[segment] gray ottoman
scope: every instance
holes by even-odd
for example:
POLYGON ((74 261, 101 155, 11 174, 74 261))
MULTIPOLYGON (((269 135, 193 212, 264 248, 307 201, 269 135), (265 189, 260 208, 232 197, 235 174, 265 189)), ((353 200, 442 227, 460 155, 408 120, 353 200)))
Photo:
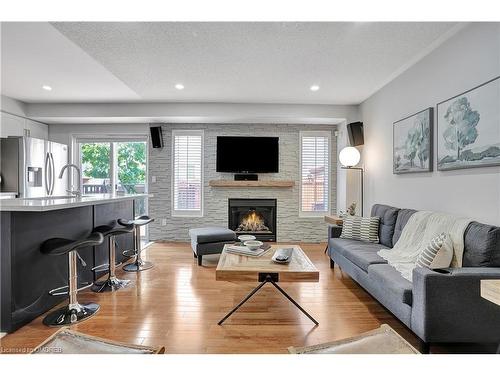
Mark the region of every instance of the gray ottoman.
POLYGON ((234 243, 236 239, 236 234, 230 229, 218 227, 204 227, 202 228, 194 228, 189 230, 189 234, 191 239, 191 244, 194 255, 194 257, 198 259, 198 265, 202 265, 202 255, 215 254, 221 253, 225 244, 234 243))

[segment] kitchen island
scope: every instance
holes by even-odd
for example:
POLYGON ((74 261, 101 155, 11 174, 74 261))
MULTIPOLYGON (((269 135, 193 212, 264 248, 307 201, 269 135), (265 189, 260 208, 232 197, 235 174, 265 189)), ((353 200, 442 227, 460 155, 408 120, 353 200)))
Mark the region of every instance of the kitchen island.
MULTIPOLYGON (((67 284, 68 276, 68 263, 67 256, 50 256, 41 254, 40 245, 49 238, 60 237, 71 239, 81 238, 89 235, 94 227, 111 223, 119 218, 130 219, 135 218, 134 199, 146 197, 148 194, 131 194, 123 195, 98 194, 79 197, 23 198, 0 200, 1 230, 0 277, 1 309, 0 314, 1 332, 12 332, 52 308, 66 298, 66 296, 49 296, 48 291, 67 284)), ((85 264, 78 263, 79 286, 92 282, 104 274, 92 271, 93 267, 106 263, 108 259, 108 242, 98 246, 81 249, 79 253, 85 264)), ((125 234, 117 237, 116 259, 121 262, 124 258, 121 251, 133 248, 133 234, 125 234)))

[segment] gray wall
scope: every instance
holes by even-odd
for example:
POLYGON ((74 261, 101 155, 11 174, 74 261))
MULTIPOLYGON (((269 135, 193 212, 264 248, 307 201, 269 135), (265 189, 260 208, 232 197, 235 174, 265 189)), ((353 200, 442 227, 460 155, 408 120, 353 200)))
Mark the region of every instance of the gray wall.
POLYGON ((0 109, 11 114, 24 117, 27 117, 26 110, 26 103, 9 97, 4 95, 0 95, 0 109))
MULTIPOLYGON (((392 123, 427 107, 434 107, 440 102, 500 75, 500 23, 489 24, 470 24, 363 103, 361 108, 365 129, 364 162, 366 169, 366 183, 365 188, 367 208, 376 202, 419 209, 437 210, 471 217, 486 223, 500 225, 500 167, 492 167, 438 172, 434 157, 434 172, 417 174, 397 175, 392 174, 392 123)), ((436 118, 434 122, 436 133, 436 118)))
POLYGON ((106 137, 107 136, 127 135, 134 136, 149 136, 149 124, 139 123, 132 123, 128 124, 53 124, 49 125, 49 139, 52 141, 62 143, 68 145, 70 149, 72 153, 72 140, 74 136, 91 135, 106 137))
POLYGON ((227 227, 228 198, 277 198, 277 232, 279 241, 298 241, 315 242, 324 241, 326 237, 326 227, 322 217, 314 218, 299 218, 299 130, 332 130, 330 197, 331 201, 330 207, 332 212, 336 212, 336 140, 334 134, 336 127, 331 125, 248 124, 201 124, 197 125, 175 124, 162 125, 164 149, 150 149, 149 160, 149 175, 157 178, 156 183, 150 183, 150 192, 155 196, 150 199, 149 211, 151 215, 157 219, 150 227, 150 239, 155 240, 184 241, 188 239, 188 230, 193 227, 215 225, 227 227), (213 188, 208 185, 208 181, 214 179, 233 179, 233 174, 216 173, 216 139, 218 135, 265 136, 278 136, 280 140, 280 172, 276 174, 261 174, 259 179, 283 179, 297 181, 294 188, 213 188), (204 129, 204 216, 200 218, 171 217, 171 175, 172 129, 204 129), (167 226, 161 226, 161 218, 166 218, 167 226))

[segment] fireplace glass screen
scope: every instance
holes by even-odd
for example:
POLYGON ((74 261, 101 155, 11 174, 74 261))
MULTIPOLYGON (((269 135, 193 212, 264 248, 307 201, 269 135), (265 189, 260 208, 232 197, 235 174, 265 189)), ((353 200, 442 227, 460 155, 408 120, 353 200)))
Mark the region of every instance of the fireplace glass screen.
POLYGON ((248 234, 254 235, 258 240, 271 241, 276 241, 276 199, 229 199, 229 228, 236 232, 237 235, 248 234))

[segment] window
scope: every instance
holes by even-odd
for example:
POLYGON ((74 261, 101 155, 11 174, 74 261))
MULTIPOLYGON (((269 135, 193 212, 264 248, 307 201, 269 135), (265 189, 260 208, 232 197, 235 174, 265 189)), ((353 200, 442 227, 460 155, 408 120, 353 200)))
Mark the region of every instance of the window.
POLYGON ((202 157, 203 143, 203 130, 174 130, 172 133, 172 148, 173 152, 172 163, 173 174, 172 189, 172 216, 203 216, 203 161, 202 157))
POLYGON ((329 208, 330 188, 329 184, 330 168, 330 132, 324 131, 314 131, 310 132, 300 132, 300 169, 301 173, 300 190, 300 216, 319 216, 329 212, 329 208))

